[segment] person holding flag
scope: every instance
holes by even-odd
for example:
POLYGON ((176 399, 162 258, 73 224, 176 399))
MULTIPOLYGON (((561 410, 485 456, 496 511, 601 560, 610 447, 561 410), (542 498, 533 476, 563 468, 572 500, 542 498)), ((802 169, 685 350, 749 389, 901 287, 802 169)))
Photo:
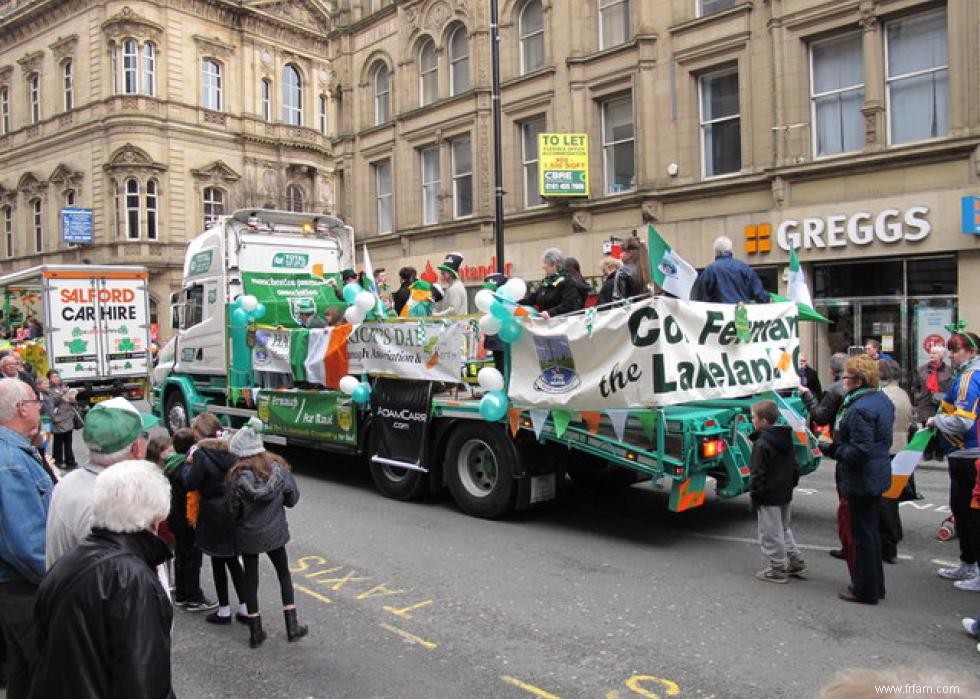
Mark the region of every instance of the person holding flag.
POLYGON ((966 322, 962 321, 946 328, 953 333, 946 344, 955 372, 950 388, 940 406, 939 414, 927 420, 926 426, 938 428, 941 447, 947 455, 950 480, 950 504, 960 547, 960 566, 941 568, 936 572, 942 578, 954 581, 956 587, 963 590, 980 592, 980 571, 977 564, 980 559, 980 518, 970 506, 977 475, 976 463, 979 455, 977 413, 980 401, 980 361, 978 354, 980 339, 977 334, 965 330, 966 322))

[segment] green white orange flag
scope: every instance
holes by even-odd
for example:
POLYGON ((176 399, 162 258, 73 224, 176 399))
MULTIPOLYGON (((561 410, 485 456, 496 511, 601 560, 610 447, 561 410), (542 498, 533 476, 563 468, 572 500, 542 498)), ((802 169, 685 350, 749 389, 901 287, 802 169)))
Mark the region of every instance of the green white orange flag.
POLYGON ((917 431, 906 447, 894 456, 891 463, 892 473, 892 479, 890 487, 882 496, 886 498, 898 499, 917 466, 923 458, 923 454, 935 432, 935 428, 925 428, 917 431))
POLYGON ((787 296, 792 300, 807 307, 812 308, 813 304, 811 296, 806 281, 805 276, 801 268, 795 248, 789 251, 788 285, 787 296))
POLYGON ((648 230, 648 249, 651 274, 654 282, 665 291, 681 299, 688 300, 697 277, 697 270, 675 253, 668 244, 650 224, 648 230))

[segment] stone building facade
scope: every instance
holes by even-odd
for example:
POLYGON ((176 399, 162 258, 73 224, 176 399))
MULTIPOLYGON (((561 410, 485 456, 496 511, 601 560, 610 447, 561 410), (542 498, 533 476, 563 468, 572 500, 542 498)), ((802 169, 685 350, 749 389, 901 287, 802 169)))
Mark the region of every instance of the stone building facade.
MULTIPOLYGON (((877 337, 907 366, 919 363, 944 322, 960 316, 980 328, 980 241, 964 232, 963 209, 980 190, 980 67, 975 38, 980 28, 980 2, 908 0, 500 0, 505 255, 510 271, 531 280, 541 276, 540 253, 552 245, 579 259, 586 276, 598 275, 604 242, 654 226, 681 256, 699 268, 712 261, 712 242, 722 232, 734 239, 736 254, 755 266, 772 292, 782 287, 789 248, 796 245, 818 307, 835 322, 828 328, 805 328, 804 344, 821 367, 829 354, 877 337), (588 134, 590 196, 543 200, 537 193, 537 132, 588 134)), ((371 248, 374 265, 434 267, 449 250, 463 253, 466 283, 476 286, 493 262, 494 189, 492 163, 489 3, 460 0, 340 1, 332 44, 344 118, 334 145, 340 209, 371 248)))
POLYGON ((145 265, 150 269, 153 304, 162 336, 167 337, 169 294, 180 287, 183 248, 211 216, 242 206, 331 210, 333 193, 331 146, 327 130, 332 74, 328 56, 329 8, 321 3, 207 1, 203 0, 97 2, 91 0, 0 0, 0 273, 44 263, 116 262, 145 265), (60 210, 68 205, 93 209, 93 243, 70 246, 61 241, 60 210))

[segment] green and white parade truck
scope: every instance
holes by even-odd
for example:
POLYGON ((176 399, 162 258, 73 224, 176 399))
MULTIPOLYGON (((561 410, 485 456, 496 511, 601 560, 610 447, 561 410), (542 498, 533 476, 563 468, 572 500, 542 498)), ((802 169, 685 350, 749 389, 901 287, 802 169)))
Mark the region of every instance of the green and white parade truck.
POLYGON ((207 410, 234 427, 255 414, 263 420, 267 443, 322 449, 324 467, 337 453, 362 460, 382 494, 405 501, 448 489, 461 510, 473 516, 496 517, 554 499, 563 477, 585 487, 625 487, 645 480, 669 492, 668 508, 678 512, 702 505, 710 483, 719 497, 735 497, 748 487, 752 402, 773 396, 796 434, 799 469, 804 474, 815 470, 820 458, 815 441, 792 403, 777 394, 797 387, 798 316, 793 302, 734 307, 650 296, 608 309, 544 320, 517 312, 510 318, 507 382, 491 374, 481 390, 460 383, 461 372, 478 342, 478 317, 363 320, 373 302, 349 296, 348 323, 326 328, 305 328, 297 310, 312 305, 320 316, 328 305, 343 305, 334 280, 341 268, 354 267, 353 231, 331 216, 244 209, 224 218, 189 244, 184 265, 183 290, 173 298, 175 338, 163 351, 154 377, 153 407, 172 431, 207 410))

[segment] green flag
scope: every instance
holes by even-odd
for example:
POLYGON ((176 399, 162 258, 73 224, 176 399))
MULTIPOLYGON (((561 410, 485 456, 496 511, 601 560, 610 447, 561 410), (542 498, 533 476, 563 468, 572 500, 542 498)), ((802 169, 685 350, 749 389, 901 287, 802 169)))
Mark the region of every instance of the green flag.
POLYGON ((673 251, 669 245, 659 234, 652 225, 648 225, 648 248, 651 274, 654 282, 665 291, 681 299, 689 300, 692 289, 697 277, 697 273, 694 267, 689 264, 673 251))

